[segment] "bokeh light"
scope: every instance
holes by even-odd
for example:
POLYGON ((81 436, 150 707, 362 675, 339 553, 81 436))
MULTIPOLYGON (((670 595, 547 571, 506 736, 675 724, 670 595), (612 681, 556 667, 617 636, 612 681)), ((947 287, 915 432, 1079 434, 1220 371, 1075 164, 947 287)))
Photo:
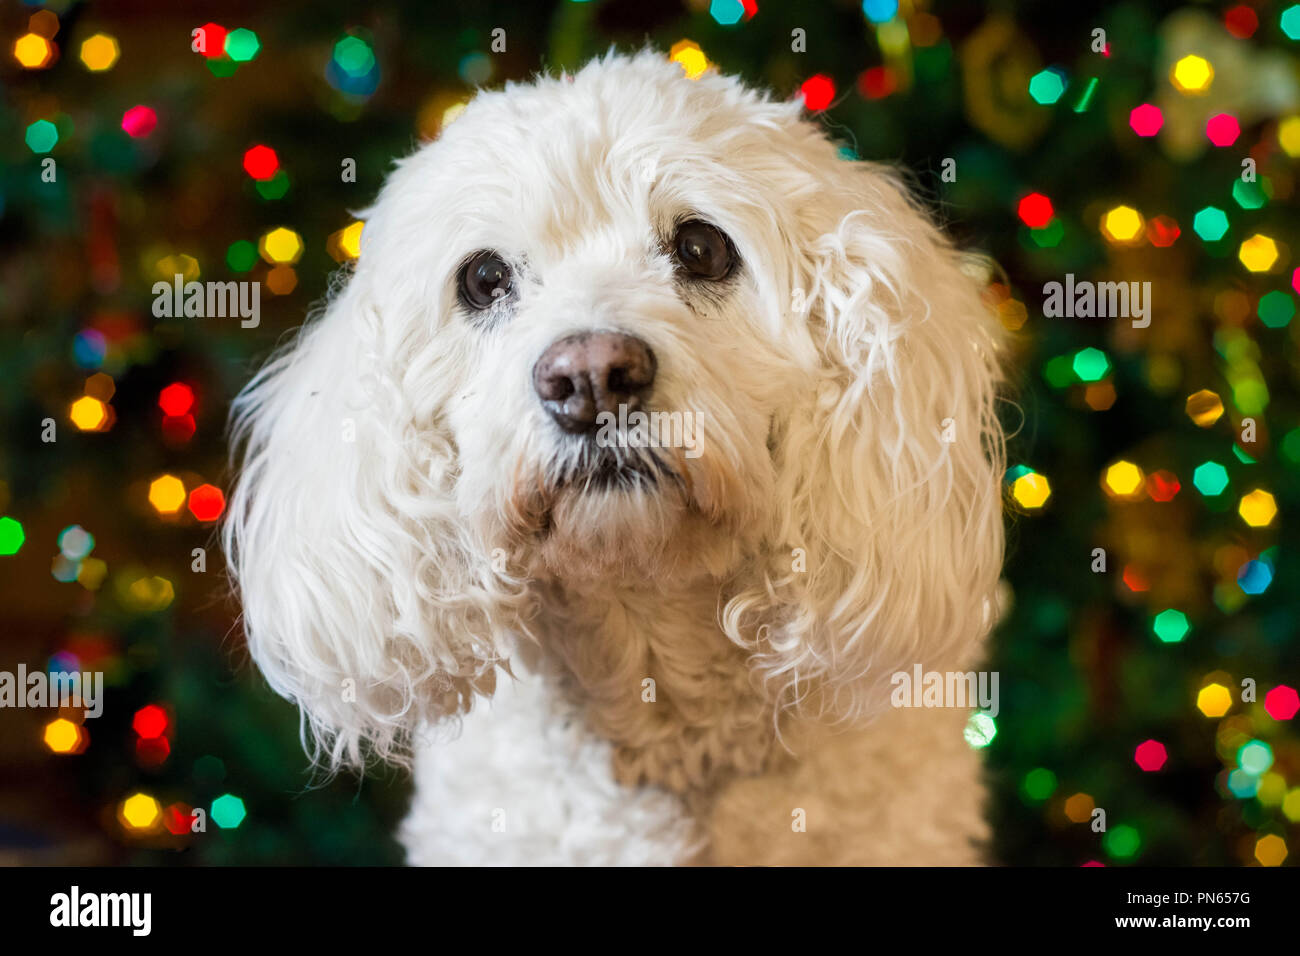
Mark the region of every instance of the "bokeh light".
POLYGON ((1178 643, 1184 640, 1190 630, 1190 624, 1185 614, 1181 611, 1171 608, 1162 611, 1154 617, 1152 627, 1155 635, 1162 643, 1178 643))
POLYGON ((707 71, 711 64, 699 45, 692 40, 684 39, 676 43, 671 47, 669 56, 670 60, 680 65, 687 77, 693 80, 697 79, 707 71))
POLYGON ((1143 217, 1137 210, 1127 205, 1121 205, 1111 209, 1104 214, 1101 221, 1101 231, 1108 240, 1117 243, 1130 243, 1142 236, 1144 225, 1143 217))
POLYGON ((148 500, 159 514, 174 514, 179 511, 186 501, 186 489, 181 479, 173 475, 165 474, 151 482, 148 494, 148 500))
POLYGON ((822 111, 828 108, 834 100, 836 91, 835 85, 832 79, 824 74, 817 74, 804 81, 800 88, 800 92, 806 109, 812 112, 822 111))
POLYGON ((1272 268, 1279 258, 1279 252, 1276 242, 1270 237, 1260 234, 1255 234, 1242 242, 1238 254, 1240 260, 1247 269, 1252 272, 1266 272, 1272 268))
POLYGON ((1134 755, 1134 760, 1141 769, 1146 772, 1155 772, 1163 768, 1169 758, 1164 744, 1154 739, 1150 739, 1137 746, 1134 755))
POLYGON ((1276 516, 1278 511, 1274 495, 1262 489, 1254 489, 1241 498, 1238 510, 1241 517, 1251 527, 1265 527, 1271 524, 1276 516))
POLYGON ((303 244, 300 234, 285 227, 278 227, 266 233, 259 242, 259 250, 262 256, 270 264, 295 264, 303 253, 303 244))
POLYGON ((1132 499, 1140 497, 1144 488, 1145 476, 1141 468, 1130 461, 1121 460, 1110 465, 1103 474, 1102 481, 1103 488, 1110 497, 1122 499, 1132 499))
POLYGON ((111 69, 118 61, 120 54, 120 50, 117 40, 110 35, 103 33, 96 33, 83 41, 80 50, 80 58, 84 66, 91 72, 102 72, 111 69))
POLYGON ((1198 709, 1207 717, 1218 718, 1226 714, 1231 708, 1233 700, 1231 691, 1222 684, 1216 682, 1205 685, 1198 693, 1196 704, 1198 709))
POLYGON ((1162 127, 1164 122, 1163 112, 1156 106, 1148 103, 1134 108, 1130 113, 1129 125, 1136 134, 1142 137, 1151 137, 1156 135, 1162 127))
POLYGON ((1199 427, 1208 428, 1214 425, 1224 414, 1224 407, 1220 396, 1214 391, 1207 389, 1202 389, 1189 396, 1186 401, 1185 410, 1189 418, 1199 427))
POLYGON ((242 799, 234 794, 226 793, 214 799, 211 805, 210 816, 214 823, 222 829, 234 829, 239 827, 246 817, 247 813, 245 805, 242 799))
POLYGON ((1208 92, 1214 78, 1214 69, 1209 61, 1199 55, 1191 54, 1178 59, 1171 69, 1170 78, 1172 84, 1180 93, 1199 95, 1208 92))
POLYGON ((1300 695, 1295 688, 1285 685, 1279 685, 1268 692, 1265 697, 1264 703, 1267 713, 1275 720, 1279 721, 1292 720, 1300 709, 1300 695))
POLYGON ((128 831, 147 832, 156 828, 161 815, 160 805, 154 797, 142 792, 137 792, 124 800, 119 808, 119 819, 128 831))

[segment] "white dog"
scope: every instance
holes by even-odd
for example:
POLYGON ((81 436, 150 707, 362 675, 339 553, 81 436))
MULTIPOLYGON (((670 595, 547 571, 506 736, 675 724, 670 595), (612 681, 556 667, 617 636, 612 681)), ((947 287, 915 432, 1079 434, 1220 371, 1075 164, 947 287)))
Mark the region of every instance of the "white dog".
POLYGON ((326 311, 252 381, 234 408, 244 465, 224 532, 252 656, 274 688, 300 706, 313 755, 329 766, 413 760, 417 788, 401 836, 412 863, 756 864, 763 863, 961 864, 979 862, 986 834, 979 760, 962 736, 969 710, 891 708, 892 674, 974 666, 991 623, 1002 554, 1002 438, 994 414, 1001 336, 961 258, 883 167, 845 159, 796 103, 781 103, 712 72, 693 81, 659 55, 607 56, 575 74, 480 94, 442 136, 399 164, 366 217, 363 254, 326 311))

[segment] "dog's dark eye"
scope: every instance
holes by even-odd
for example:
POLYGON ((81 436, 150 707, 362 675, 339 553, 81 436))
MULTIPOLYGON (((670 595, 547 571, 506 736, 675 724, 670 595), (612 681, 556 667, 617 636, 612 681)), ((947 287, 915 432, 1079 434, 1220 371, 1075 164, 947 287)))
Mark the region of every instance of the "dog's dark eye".
POLYGON ((725 235, 712 225, 698 220, 692 220, 679 225, 674 241, 674 252, 678 261, 691 275, 708 280, 721 280, 731 271, 733 259, 730 245, 725 235))
POLYGON ((491 306, 496 300, 509 293, 511 286, 511 269, 498 254, 488 249, 474 254, 468 261, 463 269, 460 282, 462 298, 468 306, 476 310, 484 310, 491 306))

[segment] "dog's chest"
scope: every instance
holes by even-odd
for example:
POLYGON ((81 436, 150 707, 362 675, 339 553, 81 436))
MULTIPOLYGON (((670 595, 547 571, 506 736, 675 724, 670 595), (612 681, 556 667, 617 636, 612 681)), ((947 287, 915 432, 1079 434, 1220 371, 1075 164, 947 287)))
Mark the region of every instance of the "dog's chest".
POLYGON ((502 680, 492 700, 482 702, 464 718, 460 734, 452 739, 431 738, 421 743, 416 756, 414 798, 399 836, 415 865, 672 865, 698 854, 700 832, 681 798, 656 787, 624 787, 615 778, 613 744, 592 732, 578 707, 549 681, 525 672, 518 681, 502 680))

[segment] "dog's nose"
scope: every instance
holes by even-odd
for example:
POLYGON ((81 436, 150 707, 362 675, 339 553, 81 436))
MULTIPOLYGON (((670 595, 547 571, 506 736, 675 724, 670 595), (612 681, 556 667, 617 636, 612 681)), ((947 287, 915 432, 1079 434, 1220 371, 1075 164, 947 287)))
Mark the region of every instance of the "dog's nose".
POLYGON ((653 350, 641 339, 623 333, 602 331, 572 334, 556 341, 547 348, 532 370, 534 389, 552 418, 565 430, 575 434, 595 430, 599 412, 618 413, 619 405, 626 405, 629 412, 637 409, 653 384, 657 366, 653 350))

